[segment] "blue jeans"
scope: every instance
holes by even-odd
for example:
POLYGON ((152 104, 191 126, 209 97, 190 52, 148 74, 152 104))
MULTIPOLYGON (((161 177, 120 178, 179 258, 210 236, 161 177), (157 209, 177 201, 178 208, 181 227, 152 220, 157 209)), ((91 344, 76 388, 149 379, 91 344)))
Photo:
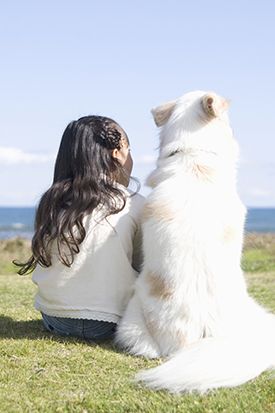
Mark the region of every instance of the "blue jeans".
POLYGON ((82 339, 98 341, 113 338, 116 328, 117 324, 115 323, 103 321, 84 319, 79 319, 67 318, 51 316, 42 313, 42 320, 44 325, 47 330, 58 335, 65 336, 69 336, 82 338, 82 339))

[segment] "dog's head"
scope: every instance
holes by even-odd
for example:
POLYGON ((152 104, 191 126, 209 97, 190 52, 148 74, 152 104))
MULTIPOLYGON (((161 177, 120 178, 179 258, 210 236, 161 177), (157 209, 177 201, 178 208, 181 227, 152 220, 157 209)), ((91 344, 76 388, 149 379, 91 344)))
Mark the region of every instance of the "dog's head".
POLYGON ((224 118, 224 114, 227 110, 229 105, 227 100, 219 96, 213 92, 207 92, 197 91, 195 92, 191 92, 184 95, 180 98, 176 100, 170 101, 157 107, 152 109, 152 112, 156 125, 160 127, 166 124, 173 113, 176 112, 183 118, 190 116, 190 109, 198 116, 198 120, 210 121, 216 118, 224 118))
POLYGON ((230 139, 232 140, 232 132, 229 123, 227 112, 229 104, 227 100, 212 92, 195 91, 186 94, 176 100, 168 102, 153 109, 152 112, 156 126, 161 127, 160 138, 160 158, 169 156, 172 152, 189 149, 198 149, 208 151, 219 151, 225 146, 223 141, 230 139))

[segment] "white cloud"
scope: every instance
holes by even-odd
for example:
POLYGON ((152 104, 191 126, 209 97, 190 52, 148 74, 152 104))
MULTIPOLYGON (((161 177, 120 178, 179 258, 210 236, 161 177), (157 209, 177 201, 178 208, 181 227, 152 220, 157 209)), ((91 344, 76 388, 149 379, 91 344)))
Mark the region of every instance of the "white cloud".
POLYGON ((45 162, 49 162, 54 160, 55 158, 55 154, 44 154, 24 152, 24 151, 18 148, 10 147, 1 147, 0 145, 0 163, 5 164, 16 164, 23 163, 28 164, 45 162))
POLYGON ((260 188, 252 188, 249 192, 249 194, 255 197, 269 197, 271 195, 271 191, 269 190, 264 189, 260 188))

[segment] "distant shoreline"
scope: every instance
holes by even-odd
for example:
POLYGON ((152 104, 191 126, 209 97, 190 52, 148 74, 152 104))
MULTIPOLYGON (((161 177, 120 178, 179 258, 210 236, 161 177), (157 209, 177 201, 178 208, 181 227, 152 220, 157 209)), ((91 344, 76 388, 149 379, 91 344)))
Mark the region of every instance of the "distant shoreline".
MULTIPOLYGON (((35 215, 35 207, 2 207, 0 209, 0 239, 4 240, 19 237, 30 240, 33 235, 33 231, 35 215)), ((245 233, 275 233, 275 207, 248 207, 248 212, 246 217, 245 228, 245 233)))

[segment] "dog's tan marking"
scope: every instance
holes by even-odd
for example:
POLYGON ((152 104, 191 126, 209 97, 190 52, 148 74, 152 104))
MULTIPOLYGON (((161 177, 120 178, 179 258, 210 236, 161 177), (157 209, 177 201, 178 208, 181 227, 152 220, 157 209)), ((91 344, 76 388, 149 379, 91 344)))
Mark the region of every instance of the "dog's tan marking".
POLYGON ((149 203, 145 205, 145 206, 142 213, 142 220, 145 221, 151 218, 155 218, 156 220, 171 221, 173 220, 174 216, 172 212, 168 206, 159 204, 157 203, 149 203))
POLYGON ((235 227, 231 226, 227 226, 226 228, 225 226, 222 236, 222 241, 225 243, 230 243, 230 242, 235 240, 237 236, 237 232, 235 227))
POLYGON ((201 180, 206 180, 210 181, 213 178, 214 172, 212 168, 206 165, 200 164, 195 164, 193 167, 193 171, 197 178, 201 180))
POLYGON ((186 344, 186 336, 181 330, 177 330, 176 333, 176 339, 178 340, 179 348, 184 347, 186 344))
POLYGON ((145 317, 146 325, 149 332, 152 337, 153 337, 159 332, 157 326, 155 322, 154 324, 154 322, 150 320, 145 317))
POLYGON ((157 274, 153 272, 149 272, 147 275, 146 280, 148 281, 150 289, 149 291, 151 296, 165 300, 167 300, 171 298, 173 294, 173 289, 157 274))
MULTIPOLYGON (((163 337, 161 336, 167 334, 167 328, 165 331, 158 325, 156 321, 153 321, 145 318, 146 320, 146 325, 151 337, 163 337)), ((186 336, 182 330, 177 329, 176 331, 173 331, 174 340, 175 342, 174 344, 178 346, 177 350, 185 346, 187 341, 186 336)))
MULTIPOLYGON (((163 327, 161 328, 156 321, 151 321, 153 320, 146 319, 146 325, 151 337, 159 337, 160 340, 163 335, 167 334, 167 329, 163 330, 163 327)), ((186 335, 182 330, 178 329, 177 329, 172 332, 174 339, 174 344, 177 348, 175 349, 178 350, 182 348, 186 345, 187 341, 186 339, 186 335)))

